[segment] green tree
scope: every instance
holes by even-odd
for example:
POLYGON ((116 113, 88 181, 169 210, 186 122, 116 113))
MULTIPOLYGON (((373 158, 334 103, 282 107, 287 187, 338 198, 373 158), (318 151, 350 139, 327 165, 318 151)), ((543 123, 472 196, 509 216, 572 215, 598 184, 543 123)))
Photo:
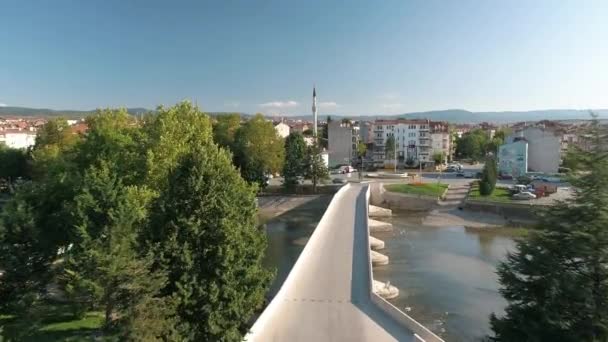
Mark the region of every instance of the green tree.
POLYGON ((210 118, 189 102, 185 101, 168 108, 159 107, 155 116, 146 121, 143 130, 146 143, 144 143, 146 160, 145 166, 146 172, 146 184, 151 188, 157 190, 166 186, 169 173, 176 167, 178 162, 184 154, 189 152, 193 146, 204 144, 211 144, 213 140, 211 123, 210 118))
MULTIPOLYGON (((105 327, 111 330, 121 319, 134 324, 142 324, 131 315, 135 306, 145 301, 151 305, 152 301, 160 307, 148 309, 165 311, 167 304, 165 299, 153 298, 166 281, 162 272, 150 272, 153 260, 152 255, 142 256, 139 251, 144 250, 138 246, 138 235, 147 218, 149 205, 154 196, 153 192, 144 188, 123 185, 114 168, 103 163, 100 167, 90 168, 84 175, 82 188, 74 199, 73 222, 76 227, 75 237, 72 247, 65 252, 66 260, 63 278, 68 296, 79 306, 86 308, 101 308, 105 313, 105 327)), ((155 320, 148 329, 161 325, 165 320, 155 320)))
POLYGON ((37 131, 36 142, 32 149, 31 156, 31 177, 36 180, 40 180, 47 178, 59 177, 65 174, 72 165, 70 165, 72 158, 71 152, 76 144, 80 141, 82 137, 73 133, 66 121, 66 119, 51 119, 37 131))
POLYGON ((283 168, 284 187, 289 190, 292 190, 298 183, 299 177, 303 177, 305 174, 307 146, 302 135, 296 132, 289 135, 285 141, 285 162, 283 168))
POLYGON ((443 152, 437 152, 433 154, 433 159, 436 165, 438 165, 443 164, 443 163, 445 160, 445 153, 443 152))
POLYGON ((284 163, 284 143, 282 138, 278 136, 271 122, 266 120, 261 114, 257 114, 238 129, 236 136, 234 154, 235 164, 240 168, 242 177, 250 182, 256 182, 261 187, 265 186, 266 174, 270 173, 273 174, 281 171, 284 163))
POLYGON ((491 339, 497 341, 608 341, 608 229, 608 156, 606 134, 595 121, 592 129, 593 147, 590 152, 581 151, 584 155, 580 166, 585 171, 569 178, 575 192, 570 200, 557 202, 540 215, 538 229, 530 233, 528 238, 518 242, 516 248, 497 269, 501 286, 500 291, 507 301, 508 305, 503 316, 491 315, 491 325, 494 335, 491 339))
POLYGON ((169 186, 162 191, 155 207, 150 233, 151 242, 159 244, 156 252, 169 276, 169 282, 163 291, 165 295, 174 297, 177 301, 177 314, 179 341, 241 341, 248 328, 248 323, 255 310, 261 307, 271 274, 262 267, 262 260, 266 243, 264 232, 256 229, 255 187, 247 184, 240 176, 232 164, 229 153, 213 145, 194 146, 192 152, 186 154, 169 178, 169 186))
POLYGON ((367 146, 365 143, 361 142, 360 141, 357 145, 357 155, 359 158, 363 158, 366 155, 367 151, 367 146))
POLYGON ((306 170, 305 177, 311 180, 313 185, 313 193, 316 193, 317 189, 318 182, 329 179, 329 173, 326 165, 323 159, 321 154, 321 150, 318 144, 314 143, 313 145, 308 147, 306 162, 306 170))
POLYGON ((479 188, 480 194, 484 196, 488 196, 492 194, 495 188, 498 176, 498 170, 497 163, 495 157, 487 157, 485 163, 484 167, 482 171, 482 176, 479 182, 479 188))
POLYGON ((0 177, 8 181, 10 188, 12 182, 19 177, 27 177, 27 153, 23 150, 10 148, 0 145, 0 177))
POLYGON ((36 139, 34 148, 37 149, 51 145, 57 145, 60 147, 64 147, 73 145, 78 140, 78 136, 72 132, 65 118, 56 118, 48 121, 41 127, 40 127, 36 133, 36 139))
POLYGON ((240 114, 236 113, 231 114, 216 116, 213 126, 213 138, 216 143, 222 147, 232 150, 234 146, 235 139, 235 135, 241 124, 241 118, 240 114))
POLYGON ((391 160, 395 159, 396 145, 394 136, 389 136, 386 141, 385 146, 385 159, 387 159, 391 160))
POLYGON ((488 136, 486 132, 480 129, 477 129, 470 132, 465 133, 461 138, 457 140, 456 145, 456 154, 461 158, 469 158, 475 161, 482 160, 485 156, 487 151, 488 145, 488 136))

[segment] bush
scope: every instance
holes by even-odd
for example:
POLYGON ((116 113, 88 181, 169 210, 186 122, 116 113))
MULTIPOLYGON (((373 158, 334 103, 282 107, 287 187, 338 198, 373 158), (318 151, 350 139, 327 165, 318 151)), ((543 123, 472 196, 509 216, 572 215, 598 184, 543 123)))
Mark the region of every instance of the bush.
POLYGON ((490 183, 484 181, 480 181, 479 184, 479 191, 482 196, 487 196, 491 195, 494 189, 493 188, 490 183))

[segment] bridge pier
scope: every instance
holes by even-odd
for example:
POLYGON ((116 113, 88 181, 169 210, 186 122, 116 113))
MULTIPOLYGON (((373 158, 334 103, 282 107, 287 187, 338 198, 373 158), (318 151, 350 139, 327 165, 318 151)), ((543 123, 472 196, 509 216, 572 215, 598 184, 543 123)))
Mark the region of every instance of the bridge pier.
POLYGON ((394 286, 390 285, 390 282, 384 283, 380 281, 374 280, 373 281, 373 290, 376 294, 385 299, 391 299, 395 298, 399 296, 399 289, 394 286))
POLYGON ((384 222, 372 219, 368 219, 369 228, 370 232, 374 233, 375 232, 387 232, 392 231, 393 227, 391 223, 384 222))
POLYGON ((392 215, 392 210, 369 204, 369 216, 372 217, 391 217, 392 215))
POLYGON ((374 237, 370 235, 369 237, 370 247, 373 250, 379 250, 384 249, 385 245, 384 241, 381 240, 374 237))
POLYGON ((389 262, 389 257, 385 255, 378 252, 376 252, 372 250, 370 253, 371 257, 372 265, 375 266, 387 265, 389 262))

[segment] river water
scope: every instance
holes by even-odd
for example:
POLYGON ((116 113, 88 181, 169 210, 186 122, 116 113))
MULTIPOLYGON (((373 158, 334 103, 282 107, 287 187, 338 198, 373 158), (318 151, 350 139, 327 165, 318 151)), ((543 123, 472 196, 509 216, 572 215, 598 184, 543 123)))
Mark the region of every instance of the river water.
MULTIPOLYGON (((390 302, 448 341, 476 341, 490 332, 488 321, 492 311, 501 314, 506 303, 498 291, 496 266, 514 246, 514 238, 503 230, 469 230, 462 227, 427 227, 420 225, 425 214, 405 213, 396 212, 391 220, 394 227, 393 232, 374 235, 386 242, 386 248, 380 252, 390 257, 389 265, 374 268, 374 279, 389 281, 400 289, 400 296, 390 302)), ((270 291, 272 297, 279 289, 322 215, 323 211, 318 209, 313 211, 294 211, 267 222, 268 248, 265 264, 277 270, 277 276, 270 291)))

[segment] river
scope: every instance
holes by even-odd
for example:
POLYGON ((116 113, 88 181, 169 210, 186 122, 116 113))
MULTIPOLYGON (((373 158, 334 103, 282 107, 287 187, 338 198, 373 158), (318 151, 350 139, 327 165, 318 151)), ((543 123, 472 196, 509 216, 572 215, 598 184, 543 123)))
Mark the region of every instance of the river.
MULTIPOLYGON (((502 230, 469 230, 462 227, 425 227, 420 224, 425 214, 405 213, 396 213, 391 220, 394 226, 393 232, 374 235, 386 242, 386 248, 380 252, 390 257, 390 265, 373 268, 374 277, 379 280, 388 280, 400 289, 400 296, 390 302, 448 341, 476 341, 490 332, 488 318, 492 312, 501 313, 506 303, 498 291, 496 266, 514 246, 513 236, 502 230)), ((267 232, 269 244, 265 264, 277 270, 277 275, 269 294, 274 295, 286 277, 320 218, 323 212, 319 209, 312 211, 293 211, 267 222, 267 232)))

